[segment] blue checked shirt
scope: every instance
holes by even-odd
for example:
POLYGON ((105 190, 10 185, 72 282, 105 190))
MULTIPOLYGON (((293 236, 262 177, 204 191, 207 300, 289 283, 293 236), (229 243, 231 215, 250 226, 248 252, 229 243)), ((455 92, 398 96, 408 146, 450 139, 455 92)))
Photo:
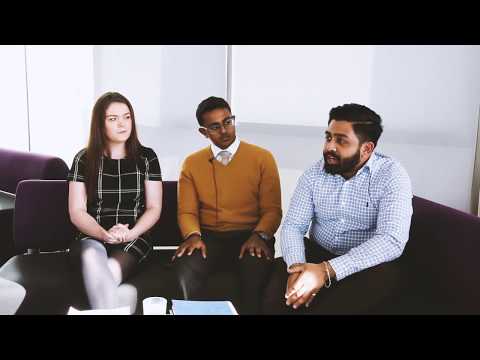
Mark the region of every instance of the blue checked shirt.
POLYGON ((311 224, 309 237, 325 249, 338 256, 329 261, 336 274, 336 279, 340 280, 352 274, 373 266, 396 259, 401 255, 408 239, 412 212, 412 194, 410 178, 404 168, 396 161, 379 153, 373 153, 370 158, 354 177, 346 181, 342 176, 327 174, 323 169, 324 159, 320 160, 303 173, 299 179, 281 230, 281 248, 284 260, 289 265, 306 262, 304 242, 304 236, 311 224))

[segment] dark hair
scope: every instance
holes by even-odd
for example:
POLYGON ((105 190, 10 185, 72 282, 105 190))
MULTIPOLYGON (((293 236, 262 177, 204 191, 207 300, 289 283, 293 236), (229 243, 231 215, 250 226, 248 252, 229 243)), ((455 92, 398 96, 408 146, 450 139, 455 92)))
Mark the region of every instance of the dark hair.
POLYGON ((98 172, 100 161, 106 149, 107 141, 105 133, 105 122, 106 111, 110 104, 116 102, 125 104, 129 109, 131 115, 132 125, 130 136, 126 142, 126 150, 127 158, 132 158, 138 163, 141 145, 138 139, 136 130, 134 113, 133 108, 128 99, 119 93, 115 92, 107 92, 101 96, 96 102, 93 108, 91 121, 90 132, 86 154, 87 166, 86 176, 87 198, 92 201, 95 195, 98 172))
POLYGON ((196 117, 198 122, 200 126, 203 126, 203 121, 202 116, 206 113, 216 109, 228 109, 229 112, 231 112, 231 109, 229 104, 222 98, 212 96, 202 101, 198 106, 196 112, 196 117))
POLYGON ((372 110, 365 106, 352 103, 350 104, 345 104, 341 106, 335 107, 330 110, 328 124, 333 120, 340 121, 346 121, 351 123, 354 131, 362 144, 367 141, 371 141, 376 146, 381 134, 383 130, 381 117, 372 110))

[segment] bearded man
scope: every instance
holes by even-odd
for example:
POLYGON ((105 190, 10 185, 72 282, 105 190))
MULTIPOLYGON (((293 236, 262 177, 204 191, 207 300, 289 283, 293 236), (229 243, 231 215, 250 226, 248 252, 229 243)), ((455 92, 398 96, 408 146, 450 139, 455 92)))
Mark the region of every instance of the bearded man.
POLYGON ((298 313, 327 314, 364 314, 373 312, 393 294, 400 277, 398 258, 402 253, 408 240, 412 211, 412 192, 410 179, 404 168, 395 160, 375 151, 382 130, 382 118, 368 107, 357 104, 346 104, 330 110, 322 158, 305 171, 299 179, 280 233, 281 247, 283 258, 275 259, 274 268, 263 302, 263 312, 270 314, 298 313), (304 237, 309 228, 309 238, 304 237))

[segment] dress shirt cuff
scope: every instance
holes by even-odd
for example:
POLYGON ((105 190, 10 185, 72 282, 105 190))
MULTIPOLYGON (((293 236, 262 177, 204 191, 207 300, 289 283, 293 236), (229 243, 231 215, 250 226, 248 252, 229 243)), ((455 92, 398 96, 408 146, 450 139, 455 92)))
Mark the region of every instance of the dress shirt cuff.
POLYGON ((345 254, 332 259, 327 262, 331 265, 331 266, 335 272, 336 276, 336 280, 339 281, 355 272, 351 260, 347 254, 345 254))
POLYGON ((283 254, 283 258, 288 267, 289 267, 293 264, 298 263, 306 263, 306 259, 304 254, 294 253, 286 253, 288 254, 283 254))

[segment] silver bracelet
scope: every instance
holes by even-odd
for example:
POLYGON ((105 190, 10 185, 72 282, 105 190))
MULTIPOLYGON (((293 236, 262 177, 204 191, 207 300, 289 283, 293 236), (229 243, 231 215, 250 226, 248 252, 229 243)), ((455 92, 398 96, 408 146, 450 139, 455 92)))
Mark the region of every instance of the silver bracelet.
POLYGON ((325 284, 324 287, 326 288, 330 288, 331 284, 331 279, 327 263, 325 262, 324 262, 328 278, 328 284, 325 284))

